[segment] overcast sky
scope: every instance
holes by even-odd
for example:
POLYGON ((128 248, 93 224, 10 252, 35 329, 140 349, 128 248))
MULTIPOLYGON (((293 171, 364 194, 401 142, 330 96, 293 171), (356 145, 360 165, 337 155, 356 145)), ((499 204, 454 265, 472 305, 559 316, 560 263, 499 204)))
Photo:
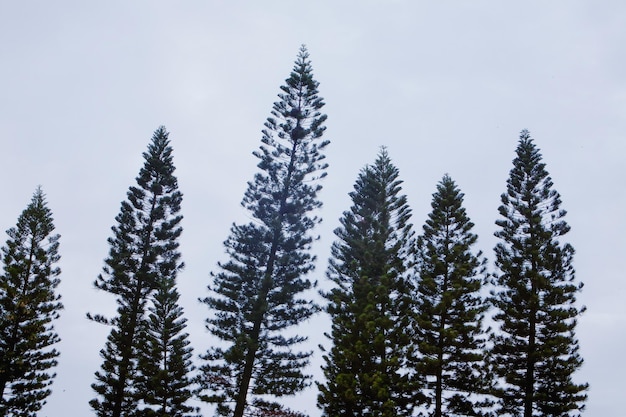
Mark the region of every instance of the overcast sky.
MULTIPOLYGON (((301 46, 307 44, 321 95, 326 102, 329 175, 324 181, 321 238, 314 248, 320 259, 314 278, 322 285, 334 229, 342 212, 350 207, 348 195, 360 169, 372 161, 383 144, 398 167, 413 211, 413 223, 419 232, 430 209, 431 196, 443 175, 448 172, 466 196, 465 205, 479 236, 478 245, 493 263, 495 221, 521 129, 529 129, 560 194, 572 229, 566 239, 574 246, 577 277, 586 284, 578 300, 589 308, 579 322, 577 331, 585 364, 575 378, 591 384, 586 416, 623 417, 626 334, 626 282, 623 265, 626 249, 626 164, 626 2, 614 1, 353 1, 26 1, 0 0, 0 164, 4 186, 0 203, 0 230, 12 228, 39 183, 44 187, 61 241, 62 295, 65 308, 57 325, 61 355, 52 394, 40 415, 50 417, 92 415, 87 402, 95 396, 90 386, 101 363, 100 353, 109 329, 86 320, 85 312, 112 314, 116 306, 113 297, 92 287, 109 249, 106 241, 128 187, 133 184, 154 129, 163 124, 169 130, 180 189, 184 193, 181 249, 186 266, 178 281, 196 355, 213 343, 202 322, 209 312, 196 298, 206 296, 210 272, 224 256, 223 243, 232 222, 248 219, 239 204, 257 162, 250 153, 259 147, 263 124, 301 46)), ((305 327, 316 353, 310 372, 320 379, 318 343, 329 344, 322 335, 329 321, 321 315, 305 327)), ((315 387, 287 404, 318 417, 315 387)))

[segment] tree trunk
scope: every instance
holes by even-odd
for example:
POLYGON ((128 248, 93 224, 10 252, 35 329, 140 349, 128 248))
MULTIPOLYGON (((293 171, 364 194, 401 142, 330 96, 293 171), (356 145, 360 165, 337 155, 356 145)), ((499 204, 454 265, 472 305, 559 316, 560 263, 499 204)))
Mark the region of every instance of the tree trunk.
MULTIPOLYGON (((257 298, 256 305, 257 312, 250 337, 250 344, 248 347, 242 378, 237 396, 233 417, 243 417, 245 409, 248 391, 256 357, 256 353, 258 348, 261 325, 267 309, 267 296, 273 285, 273 274, 281 231, 282 231, 282 219, 288 195, 292 175, 294 170, 296 150, 298 141, 294 139, 286 178, 283 187, 279 209, 278 217, 276 220, 272 244, 264 277, 260 292, 257 298)), ((300 122, 299 120, 296 127, 300 127, 300 122)))

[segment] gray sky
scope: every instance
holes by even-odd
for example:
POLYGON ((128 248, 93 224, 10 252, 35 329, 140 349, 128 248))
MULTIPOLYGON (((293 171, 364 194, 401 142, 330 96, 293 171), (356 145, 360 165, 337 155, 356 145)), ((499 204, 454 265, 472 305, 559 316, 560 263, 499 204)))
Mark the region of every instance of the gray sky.
MULTIPOLYGON (((575 247, 577 276, 586 285, 578 300, 588 308, 577 329, 585 364, 576 377, 591 384, 586 416, 622 417, 626 342, 626 282, 622 266, 626 246, 625 193, 626 115, 626 2, 558 1, 547 2, 445 1, 217 1, 52 2, 0 0, 0 150, 4 189, 0 205, 0 230, 12 228, 39 183, 44 187, 61 237, 63 314, 58 323, 60 359, 52 394, 41 415, 51 417, 90 415, 91 384, 101 363, 99 355, 109 329, 86 320, 85 312, 113 314, 115 299, 92 288, 108 253, 107 239, 121 202, 143 163, 142 156, 155 129, 162 124, 169 130, 183 200, 184 230, 180 248, 187 266, 178 281, 196 355, 213 343, 202 324, 209 311, 195 299, 207 295, 208 274, 219 260, 225 260, 222 244, 232 222, 247 220, 239 203, 257 162, 251 154, 260 144, 261 128, 302 44, 307 44, 326 105, 329 173, 324 183, 321 240, 314 246, 319 259, 315 277, 322 285, 333 231, 342 212, 351 205, 348 196, 361 166, 373 162, 381 144, 386 146, 404 181, 417 231, 421 231, 436 184, 447 171, 466 195, 465 205, 480 237, 478 245, 493 263, 494 223, 521 129, 529 129, 542 153, 573 229, 566 239, 575 247)), ((309 371, 321 379, 318 346, 329 323, 322 315, 305 326, 317 355, 309 371)), ((317 417, 315 387, 286 403, 317 417)))

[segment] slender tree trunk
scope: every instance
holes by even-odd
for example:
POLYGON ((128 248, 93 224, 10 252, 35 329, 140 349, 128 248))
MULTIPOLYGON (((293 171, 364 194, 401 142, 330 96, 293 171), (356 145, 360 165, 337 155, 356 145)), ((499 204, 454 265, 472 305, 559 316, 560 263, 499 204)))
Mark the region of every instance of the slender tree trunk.
POLYGON ((442 417, 442 410, 443 374, 443 359, 444 341, 443 332, 445 328, 445 319, 446 321, 445 313, 442 313, 441 318, 439 332, 437 360, 436 382, 435 391, 435 406, 434 417, 442 417))
POLYGON ((140 278, 131 304, 131 319, 126 334, 124 345, 125 346, 119 370, 119 375, 113 410, 112 417, 121 417, 122 409, 122 404, 124 400, 128 381, 128 372, 130 365, 132 354, 132 347, 134 343, 135 336, 138 323, 139 307, 142 296, 141 294, 144 288, 144 281, 143 272, 146 267, 146 259, 148 255, 153 228, 154 225, 152 215, 155 209, 157 200, 157 194, 153 192, 150 213, 151 215, 144 239, 144 246, 141 265, 139 271, 140 278))
POLYGON ((112 417, 121 417, 122 406, 125 396, 125 392, 127 385, 128 373, 128 369, 130 365, 130 359, 132 355, 132 346, 137 324, 137 312, 139 304, 140 293, 142 288, 140 286, 135 293, 132 305, 133 314, 126 333, 125 347, 119 370, 119 375, 115 398, 113 406, 113 410, 112 417))
POLYGON ((435 408, 434 417, 442 417, 442 362, 441 364, 442 358, 442 352, 440 351, 438 355, 438 363, 436 379, 435 400, 435 408))
POLYGON ((0 379, 0 403, 4 403, 4 392, 6 385, 6 381, 7 383, 6 377, 3 375, 0 379))
POLYGON ((535 318, 535 314, 533 311, 530 323, 530 327, 529 346, 527 356, 525 397, 524 400, 524 417, 532 417, 533 408, 534 386, 535 379, 534 374, 535 363, 534 359, 535 341, 535 331, 536 327, 535 318))
POLYGON ((17 323, 18 319, 16 316, 12 331, 11 339, 9 343, 9 348, 7 349, 8 355, 5 355, 6 359, 8 363, 4 364, 5 366, 5 371, 1 374, 0 379, 0 401, 4 404, 4 393, 6 386, 10 379, 14 378, 14 374, 13 363, 11 363, 13 360, 12 356, 15 354, 15 347, 17 343, 18 337, 17 332, 18 334, 19 324, 17 323))
POLYGON ((249 387, 256 355, 256 351, 258 347, 258 340, 260 332, 262 317, 255 321, 250 339, 253 341, 248 347, 242 378, 236 400, 236 404, 233 417, 242 417, 245 410, 247 395, 249 387))
MULTIPOLYGON (((435 395, 435 408, 434 417, 442 417, 443 401, 443 365, 444 349, 445 343, 443 334, 445 330, 447 316, 446 313, 448 306, 444 304, 442 307, 439 329, 436 378, 435 395)), ((448 213, 446 213, 445 219, 445 261, 447 262, 447 258, 450 252, 450 240, 449 221, 448 213)), ((443 281, 442 291, 443 295, 447 292, 449 283, 449 270, 447 264, 443 281)), ((445 303, 445 299, 442 297, 441 303, 445 303)))
MULTIPOLYGON (((532 417, 533 413, 534 394, 535 374, 535 360, 536 338, 536 327, 538 303, 538 291, 536 278, 532 275, 531 280, 531 301, 530 306, 529 331, 529 338, 527 356, 525 385, 524 408, 524 417, 532 417)), ((538 273, 538 266, 534 254, 531 263, 533 274, 538 273)), ((531 242, 537 238, 531 228, 530 234, 531 242)))
POLYGON ((256 354, 258 349, 261 326, 264 316, 267 310, 267 297, 272 285, 272 278, 279 236, 279 230, 275 232, 267 267, 260 293, 256 302, 257 313, 250 336, 250 343, 248 347, 242 378, 238 393, 233 417, 242 417, 245 409, 247 395, 253 371, 256 354))
MULTIPOLYGON (((267 297, 273 285, 273 277, 274 267, 282 226, 282 220, 292 176, 294 169, 296 149, 298 141, 294 140, 288 169, 280 201, 278 217, 276 220, 272 244, 264 277, 260 292, 257 298, 256 305, 257 312, 250 337, 250 343, 248 347, 242 378, 237 395, 233 417, 243 417, 246 405, 247 397, 259 343, 260 332, 263 319, 267 310, 267 297)), ((296 127, 300 127, 299 120, 296 127)))
POLYGON ((11 338, 9 344, 9 348, 7 349, 8 355, 5 355, 6 359, 8 363, 5 364, 6 369, 5 370, 0 377, 0 399, 4 404, 4 393, 6 386, 10 379, 14 377, 13 363, 11 363, 13 360, 12 356, 15 354, 15 348, 17 343, 18 337, 18 331, 19 327, 18 320, 16 316, 12 331, 11 338))
MULTIPOLYGON (((168 399, 170 395, 169 389, 165 386, 165 391, 162 399, 161 406, 161 416, 169 416, 168 409, 168 399)), ((168 362, 170 358, 169 358, 167 354, 168 350, 168 345, 164 340, 161 347, 163 354, 162 366, 165 371, 169 373, 169 366, 168 362)))

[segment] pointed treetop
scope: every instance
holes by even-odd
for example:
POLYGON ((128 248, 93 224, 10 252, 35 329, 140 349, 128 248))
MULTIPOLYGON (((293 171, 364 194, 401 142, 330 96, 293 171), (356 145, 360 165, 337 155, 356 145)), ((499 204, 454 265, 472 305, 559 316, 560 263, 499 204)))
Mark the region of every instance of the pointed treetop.
POLYGON ((520 133, 520 141, 532 141, 529 130, 527 129, 522 129, 520 133))
MULTIPOLYGON (((286 84, 280 87, 285 94, 279 94, 281 100, 288 102, 291 109, 285 116, 292 117, 296 119, 302 119, 310 116, 317 117, 321 116, 317 111, 321 109, 324 105, 323 99, 317 96, 318 92, 319 82, 314 79, 312 66, 308 51, 304 45, 302 45, 297 56, 295 63, 289 78, 285 80, 286 84), (306 111, 304 107, 310 106, 314 112, 306 111), (305 113, 300 112, 305 111, 305 113)), ((275 103, 275 111, 281 112, 283 106, 279 103, 275 103)), ((327 116, 322 116, 321 123, 327 116)))
POLYGON ((378 155, 377 159, 380 160, 386 161, 390 161, 390 156, 389 158, 387 147, 383 145, 381 146, 380 146, 378 155))
POLYGON ((397 171, 397 169, 392 162, 387 150, 387 146, 381 146, 374 162, 375 163, 365 165, 362 169, 361 172, 365 174, 366 173, 372 170, 381 170, 385 167, 390 168, 397 171))
POLYGON ((170 145, 169 134, 165 127, 161 125, 154 132, 147 150, 143 154, 143 156, 146 161, 150 161, 156 158, 157 159, 161 158, 167 160, 171 162, 171 157, 172 149, 170 145))
POLYGON ((299 60, 307 60, 309 56, 308 50, 305 44, 302 44, 300 47, 298 57, 299 60))
POLYGON ((436 187, 436 192, 432 194, 433 199, 430 205, 435 209, 443 200, 447 201, 447 204, 458 205, 458 208, 464 211, 460 206, 462 203, 465 195, 458 188, 456 183, 448 173, 445 173, 436 187))
POLYGON ((148 149, 142 154, 145 161, 144 166, 140 169, 139 176, 136 178, 139 185, 146 189, 150 189, 158 194, 165 192, 170 192, 176 190, 178 186, 176 177, 174 175, 175 167, 173 161, 173 150, 170 145, 169 134, 164 126, 159 126, 155 131, 148 146, 148 149), (163 187, 167 188, 164 191, 163 187))
POLYGON ((311 64, 310 55, 306 46, 306 45, 302 44, 299 50, 295 63, 294 68, 294 72, 298 73, 311 72, 311 64))
POLYGON ((41 185, 38 185, 33 193, 29 207, 36 208, 40 208, 46 206, 46 204, 45 193, 44 193, 41 185))
POLYGON ((434 196, 438 193, 444 190, 453 190, 457 188, 455 182, 448 173, 445 173, 442 178, 437 185, 437 192, 432 196, 434 196))
POLYGON ((45 193, 44 193, 41 185, 38 185, 35 190, 32 200, 33 202, 37 201, 39 202, 44 201, 45 203, 45 193))
MULTIPOLYGON (((312 67, 309 53, 304 43, 300 48, 297 56, 295 61, 291 76, 292 78, 294 75, 294 73, 299 75, 310 74, 312 71, 312 67)), ((317 87, 318 82, 315 86, 317 87)), ((310 78, 312 79, 312 75, 310 78)))
MULTIPOLYGON (((520 133, 518 145, 516 151, 517 156, 516 160, 521 160, 534 163, 533 164, 540 162, 542 158, 538 147, 534 143, 534 139, 530 136, 530 132, 526 129, 523 129, 520 133)), ((540 167, 543 168, 546 164, 540 164, 540 167)))
POLYGON ((30 230, 37 235, 42 237, 46 236, 54 230, 53 220, 51 211, 47 206, 46 196, 41 185, 38 185, 35 190, 31 199, 31 201, 26 208, 18 218, 18 228, 25 230, 30 230))

